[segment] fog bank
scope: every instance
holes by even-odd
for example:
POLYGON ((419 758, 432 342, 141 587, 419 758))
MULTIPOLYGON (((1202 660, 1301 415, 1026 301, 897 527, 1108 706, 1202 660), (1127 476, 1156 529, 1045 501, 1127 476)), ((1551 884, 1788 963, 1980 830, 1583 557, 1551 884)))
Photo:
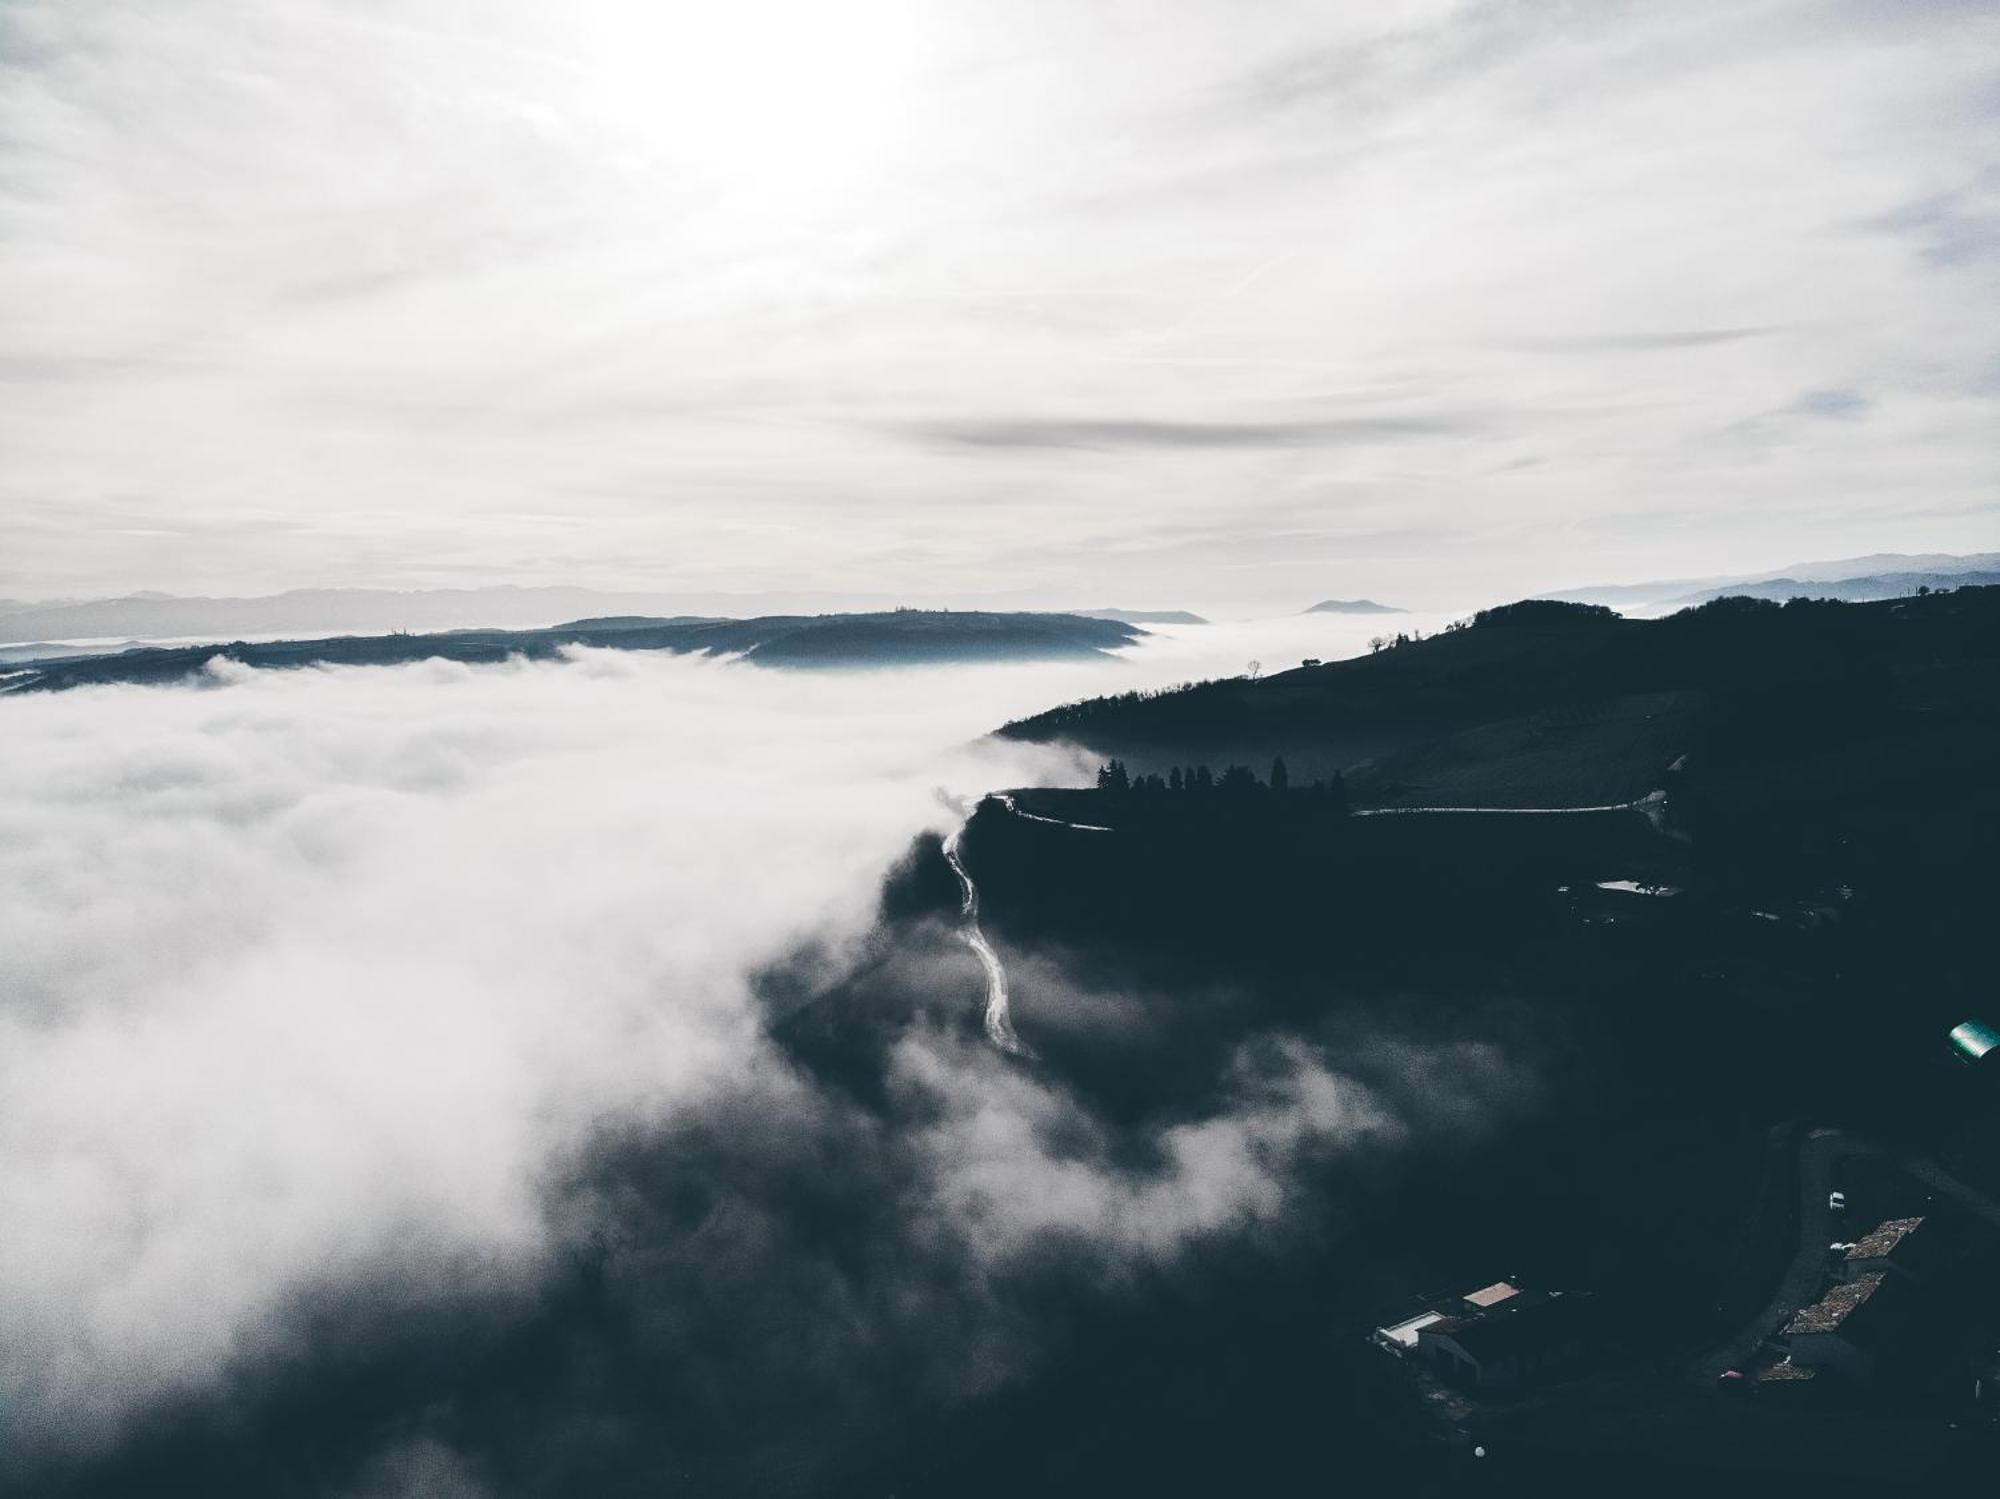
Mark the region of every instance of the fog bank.
MULTIPOLYGON (((1414 1127, 1410 1107, 1292 1038, 1246 1050, 1230 1092, 1150 1140, 1145 1168, 1059 1083, 922 1016, 976 1013, 984 995, 968 956, 939 928, 933 952, 902 971, 913 1020, 894 1053, 890 1110, 872 1116, 795 1069, 770 1039, 754 975, 802 953, 833 976, 871 928, 881 878, 919 833, 950 821, 941 797, 1089 773, 1065 752, 981 740, 984 729, 1058 697, 1208 672, 1252 637, 1192 630, 1147 644, 1132 662, 873 673, 787 673, 704 659, 581 650, 562 663, 256 672, 218 660, 198 687, 94 688, 0 705, 0 1389, 17 1462, 106 1449, 162 1401, 216 1399, 316 1356, 311 1310, 346 1303, 365 1321, 526 1296, 580 1243, 617 1243, 652 1315, 678 1326, 797 1296, 829 1380, 932 1327, 956 1327, 951 1359, 898 1355, 895 1373, 943 1399, 974 1392, 1033 1354, 1033 1325, 994 1286, 1058 1247, 1090 1278, 1160 1262, 1204 1237, 1281 1232, 1296 1172, 1328 1150, 1396 1146, 1414 1127), (841 1222, 865 1223, 870 1265, 831 1269, 825 1229, 801 1226, 798 1172, 817 1160, 841 1222), (643 1179, 734 1206, 693 1228, 660 1215, 643 1179)), ((355 1479, 373 1493, 392 1471, 462 1473, 417 1435, 355 1479)), ((725 1383, 766 1390, 759 1336, 748 1328, 725 1383)))

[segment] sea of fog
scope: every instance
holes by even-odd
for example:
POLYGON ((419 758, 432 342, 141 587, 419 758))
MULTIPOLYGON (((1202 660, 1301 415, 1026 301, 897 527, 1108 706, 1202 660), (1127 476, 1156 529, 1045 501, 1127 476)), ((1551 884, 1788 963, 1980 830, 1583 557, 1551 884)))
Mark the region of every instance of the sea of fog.
MULTIPOLYGON (((949 1361, 898 1352, 897 1373, 942 1401, 1005 1378, 1037 1345, 1006 1293, 1011 1273, 1057 1239, 1102 1274, 1170 1259, 1196 1238, 1281 1231, 1295 1162, 1324 1149, 1390 1145, 1421 1126, 1394 1093, 1287 1037, 1265 1038, 1251 1082, 1153 1139, 1143 1156, 1117 1150, 1088 1107, 1028 1064, 941 1028, 915 1027, 898 1045, 887 1114, 829 1094, 774 1050, 752 977, 803 952, 832 973, 870 930, 882 877, 919 836, 990 787, 1085 781, 1093 766, 1064 751, 985 740, 1000 722, 1075 697, 1353 654, 1386 628, 1435 628, 1442 619, 1310 617, 1160 631, 1116 660, 857 672, 774 672, 727 660, 579 649, 560 662, 256 671, 218 660, 194 685, 97 687, 0 701, 0 1479, 111 1454, 161 1412, 251 1404, 271 1378, 301 1377, 341 1334, 440 1306, 525 1299, 580 1241, 643 1244, 669 1365, 688 1330, 744 1304, 784 1304, 817 1329, 813 1369, 844 1390, 926 1326, 955 1328, 949 1361), (710 1141, 663 1157, 716 1203, 700 1233, 641 1214, 592 1165, 608 1138, 710 1141), (832 1265, 785 1195, 800 1153, 850 1172, 868 1204, 869 1253, 832 1265), (713 1159, 713 1119, 733 1120, 731 1148, 754 1158, 713 1159), (744 1267, 718 1290, 717 1265, 744 1267)), ((942 1004, 981 1005, 980 979, 962 949, 941 946, 934 965, 902 974, 942 1004)), ((479 1465, 425 1437, 417 1492, 479 1465)), ((756 1350, 739 1350, 719 1378, 763 1389, 756 1350)))

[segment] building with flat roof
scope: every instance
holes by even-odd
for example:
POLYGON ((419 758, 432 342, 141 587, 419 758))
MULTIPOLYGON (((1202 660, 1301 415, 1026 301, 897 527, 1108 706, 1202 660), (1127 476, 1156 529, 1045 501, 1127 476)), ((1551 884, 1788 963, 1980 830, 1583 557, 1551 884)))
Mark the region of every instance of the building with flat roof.
POLYGON ((1466 1314, 1477 1315, 1522 1294, 1519 1288, 1504 1279, 1490 1285, 1468 1293, 1461 1298, 1466 1314))
POLYGON ((1418 1334, 1423 1328, 1443 1320, 1444 1313, 1434 1310, 1428 1310, 1376 1330, 1373 1340, 1390 1351, 1403 1355, 1413 1353, 1417 1346, 1418 1334))
POLYGON ((1461 1296, 1459 1310, 1415 1327, 1415 1354, 1449 1383, 1484 1391, 1509 1391, 1571 1369, 1582 1360, 1590 1344, 1589 1298, 1557 1292, 1528 1291, 1503 1280, 1461 1296))

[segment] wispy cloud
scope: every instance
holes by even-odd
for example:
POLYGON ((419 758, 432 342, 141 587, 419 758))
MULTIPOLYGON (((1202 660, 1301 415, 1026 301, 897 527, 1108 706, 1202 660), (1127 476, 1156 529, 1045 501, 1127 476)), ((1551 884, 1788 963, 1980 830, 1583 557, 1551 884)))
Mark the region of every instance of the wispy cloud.
POLYGON ((1438 436, 1471 430, 1474 424, 1466 419, 1374 417, 1281 422, 1172 421, 1135 419, 1043 418, 996 419, 922 424, 908 430, 921 437, 975 448, 1286 448, 1335 446, 1438 436))
POLYGON ((1849 388, 1832 388, 1806 392, 1797 402, 1798 410, 1812 416, 1835 420, 1855 420, 1867 414, 1874 402, 1863 392, 1849 388))
POLYGON ((1626 351, 1667 351, 1724 345, 1767 336, 1778 330, 1752 327, 1654 331, 1609 332, 1558 337, 1519 337, 1503 341, 1501 347, 1536 352, 1572 352, 1580 354, 1626 351))

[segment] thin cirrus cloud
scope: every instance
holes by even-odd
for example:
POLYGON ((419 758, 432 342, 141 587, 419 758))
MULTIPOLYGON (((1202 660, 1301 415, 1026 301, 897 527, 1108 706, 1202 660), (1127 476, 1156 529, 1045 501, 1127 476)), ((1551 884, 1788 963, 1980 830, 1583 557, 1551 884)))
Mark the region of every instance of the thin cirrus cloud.
POLYGON ((1073 448, 1096 449, 1141 448, 1179 449, 1323 447, 1438 436, 1470 430, 1473 424, 1463 419, 1378 417, 1299 421, 1249 422, 1066 418, 991 419, 927 424, 912 429, 916 436, 976 448, 1073 448))
POLYGON ((1590 353, 1604 351, 1666 351, 1723 345, 1771 335, 1780 330, 1750 327, 1743 328, 1694 329, 1668 332, 1613 332, 1565 337, 1524 337, 1511 340, 1507 347, 1539 351, 1590 353))

